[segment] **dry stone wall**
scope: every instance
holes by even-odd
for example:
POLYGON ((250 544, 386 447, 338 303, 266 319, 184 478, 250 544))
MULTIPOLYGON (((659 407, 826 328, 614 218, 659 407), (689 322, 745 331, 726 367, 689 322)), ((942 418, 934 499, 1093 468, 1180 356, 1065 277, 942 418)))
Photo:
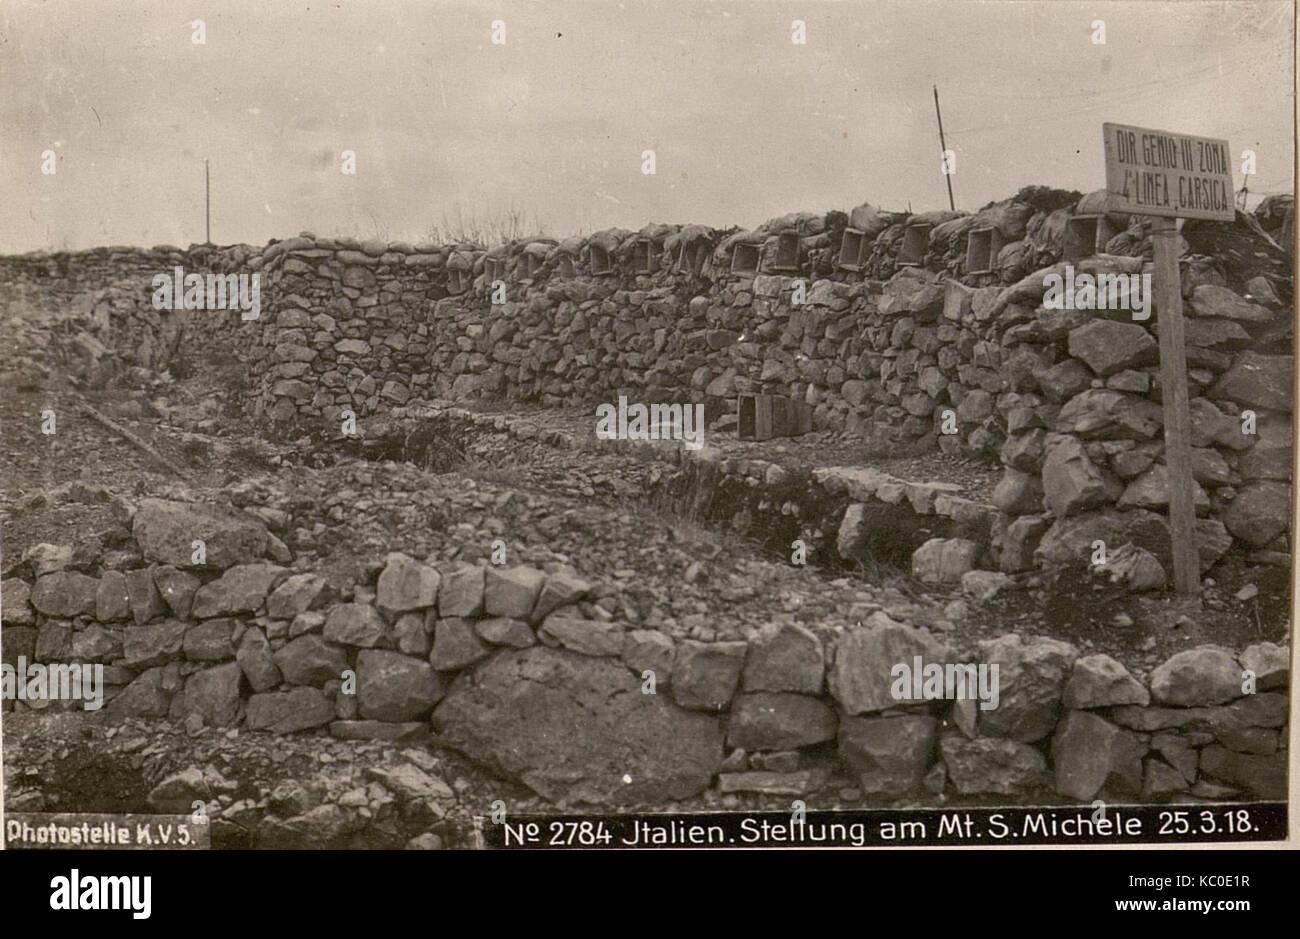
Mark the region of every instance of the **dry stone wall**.
MULTIPOLYGON (((166 368, 180 353, 201 359, 211 343, 247 352, 248 408, 266 422, 317 421, 336 429, 347 411, 361 419, 398 407, 480 398, 589 405, 617 400, 707 402, 711 413, 734 412, 737 394, 787 395, 811 406, 814 427, 898 440, 924 440, 1001 459, 1006 473, 994 496, 993 562, 1006 573, 1084 559, 1096 540, 1125 553, 1115 574, 1137 587, 1163 583, 1168 573, 1167 493, 1157 352, 1158 309, 1139 320, 1129 311, 1045 307, 1045 275, 1149 275, 1150 237, 1141 218, 1106 215, 1100 196, 1031 188, 973 214, 938 212, 909 216, 860 206, 849 213, 786 215, 752 232, 660 225, 558 242, 542 238, 493 248, 317 238, 308 233, 266 247, 122 249, 0 259, 0 276, 55 303, 89 296, 90 322, 72 345, 93 372, 104 362, 166 368), (160 313, 152 307, 151 277, 175 267, 260 274, 263 315, 250 324, 229 312, 160 313)), ((1207 569, 1235 544, 1255 562, 1285 563, 1291 455, 1292 285, 1286 258, 1252 216, 1239 215, 1237 224, 1190 223, 1183 228, 1183 273, 1201 559, 1207 569)))
MULTIPOLYGON (((1028 191, 974 214, 938 213, 904 217, 861 206, 851 214, 786 216, 757 231, 724 233, 662 225, 559 242, 540 240, 492 249, 300 238, 274 244, 261 256, 271 304, 253 360, 258 415, 273 421, 342 419, 440 399, 496 398, 558 404, 640 401, 703 401, 732 412, 739 393, 788 395, 812 407, 814 427, 906 440, 934 438, 940 447, 1001 457, 1007 472, 993 499, 1002 514, 994 542, 995 559, 1004 572, 1081 559, 1096 539, 1118 549, 1129 543, 1162 566, 1158 573, 1121 571, 1135 585, 1162 583, 1169 565, 1158 360, 1158 309, 1136 318, 1125 293, 1123 309, 1054 309, 1044 305, 1047 274, 1149 276, 1150 239, 1140 219, 1096 214, 1097 196, 1028 191), (985 259, 977 260, 972 233, 984 234, 985 259), (1079 221, 1091 241, 1080 249, 1079 221)), ((1284 563, 1290 462, 1291 286, 1283 255, 1241 215, 1238 233, 1264 260, 1251 269, 1217 231, 1203 225, 1185 230, 1183 274, 1202 553, 1207 569, 1236 541, 1255 561, 1284 563), (1253 433, 1242 433, 1249 410, 1253 433)))
MULTIPOLYGON (((1007 635, 960 656, 942 636, 895 621, 881 609, 849 629, 771 626, 740 640, 703 642, 630 627, 612 617, 609 591, 566 570, 425 563, 396 552, 377 560, 364 583, 337 583, 295 564, 276 534, 289 521, 274 514, 147 498, 132 510, 131 540, 92 558, 52 545, 35 546, 3 588, 5 663, 98 663, 104 665, 107 716, 169 718, 191 727, 244 728, 269 735, 323 730, 344 739, 399 739, 432 729, 444 743, 554 802, 645 804, 688 798, 715 784, 720 791, 801 794, 817 790, 836 772, 850 776, 866 796, 931 795, 1165 800, 1179 796, 1281 798, 1285 787, 1288 656, 1284 646, 1261 642, 1239 651, 1205 647, 1179 652, 1139 681, 1119 661, 1053 639, 1007 635), (963 661, 1000 667, 998 706, 982 709, 972 687, 964 700, 899 700, 893 668, 917 659, 942 666, 963 661), (196 535, 206 542, 205 566, 194 566, 191 544, 196 535)), ((6 708, 40 706, 40 702, 5 701, 6 708)))
POLYGON ((156 372, 181 369, 188 363, 210 361, 213 350, 232 350, 257 335, 256 324, 244 322, 237 310, 158 309, 154 302, 154 277, 160 274, 174 278, 177 267, 185 274, 252 274, 260 265, 260 250, 245 245, 223 246, 191 245, 187 250, 166 245, 152 248, 110 247, 78 252, 40 252, 17 256, 0 256, 0 282, 5 285, 6 316, 16 316, 15 304, 27 304, 55 326, 49 341, 15 339, 26 347, 19 354, 41 361, 53 353, 62 355, 61 365, 94 386, 117 380, 130 383, 129 370, 135 368, 156 372))

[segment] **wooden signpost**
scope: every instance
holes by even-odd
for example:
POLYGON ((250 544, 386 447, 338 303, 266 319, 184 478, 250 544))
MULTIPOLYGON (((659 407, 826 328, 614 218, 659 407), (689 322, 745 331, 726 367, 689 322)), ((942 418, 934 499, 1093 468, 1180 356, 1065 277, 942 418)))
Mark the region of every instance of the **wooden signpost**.
POLYGON ((1195 535, 1194 491, 1191 464, 1189 401, 1178 255, 1177 217, 1234 221, 1235 207, 1227 141, 1110 123, 1103 124, 1108 211, 1153 216, 1152 233, 1154 256, 1154 295, 1158 321, 1166 464, 1170 490, 1169 513, 1175 588, 1180 594, 1197 595, 1200 589, 1200 567, 1195 535))

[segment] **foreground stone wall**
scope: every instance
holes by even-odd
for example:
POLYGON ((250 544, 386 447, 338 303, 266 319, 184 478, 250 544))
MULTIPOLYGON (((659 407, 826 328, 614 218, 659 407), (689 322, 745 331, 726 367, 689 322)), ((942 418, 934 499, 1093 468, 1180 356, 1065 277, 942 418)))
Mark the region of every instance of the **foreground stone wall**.
POLYGON ((837 769, 848 773, 866 795, 909 795, 1161 799, 1179 796, 1281 798, 1285 787, 1286 647, 1260 642, 1238 652, 1206 646, 1176 654, 1140 682, 1120 662, 1053 639, 1009 635, 982 644, 966 661, 1000 667, 998 707, 981 710, 978 701, 899 701, 891 692, 896 664, 958 662, 946 640, 875 610, 856 626, 810 629, 785 623, 734 641, 703 642, 621 624, 612 591, 564 569, 427 564, 397 553, 378 561, 365 583, 336 583, 296 566, 277 534, 288 518, 148 498, 133 510, 131 542, 90 558, 50 544, 32 548, 4 586, 4 661, 104 663, 108 716, 169 718, 190 727, 236 727, 281 734, 318 730, 347 739, 397 739, 431 728, 443 742, 556 802, 650 803, 690 797, 715 784, 723 792, 805 793, 819 789, 837 769), (205 567, 193 566, 194 537, 206 542, 205 567))

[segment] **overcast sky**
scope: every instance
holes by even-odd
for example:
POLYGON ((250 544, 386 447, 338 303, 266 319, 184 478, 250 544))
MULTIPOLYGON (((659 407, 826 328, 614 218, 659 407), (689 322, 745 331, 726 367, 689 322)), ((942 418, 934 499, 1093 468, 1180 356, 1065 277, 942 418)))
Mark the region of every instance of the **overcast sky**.
POLYGON ((213 241, 259 243, 301 231, 418 241, 458 213, 482 221, 515 209, 554 236, 661 221, 750 227, 788 211, 846 209, 865 200, 892 210, 946 208, 931 86, 939 85, 958 209, 976 209, 1031 182, 1090 191, 1104 185, 1101 122, 1111 121, 1227 138, 1235 155, 1249 146, 1259 154, 1252 192, 1292 191, 1294 159, 1294 16, 1289 2, 827 2, 491 0, 165 0, 2 0, 0 15, 0 252, 122 244, 190 244, 204 239, 203 159, 211 159, 213 241), (356 176, 339 172, 343 150, 356 151, 356 176), (793 19, 806 21, 807 45, 790 42, 793 19), (42 175, 41 153, 56 151, 57 173, 42 175), (656 151, 656 175, 640 172, 645 149, 656 151), (505 45, 491 43, 492 20, 506 23, 505 45), (1105 45, 1092 43, 1093 20, 1105 20, 1105 45), (206 44, 192 43, 194 19, 204 20, 206 44))

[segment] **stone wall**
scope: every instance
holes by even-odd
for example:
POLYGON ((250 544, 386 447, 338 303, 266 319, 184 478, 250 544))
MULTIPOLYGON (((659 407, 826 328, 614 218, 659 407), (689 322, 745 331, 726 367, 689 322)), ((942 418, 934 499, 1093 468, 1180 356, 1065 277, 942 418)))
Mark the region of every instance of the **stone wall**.
MULTIPOLYGON (((1062 256, 1084 273, 1149 274, 1150 236, 1141 218, 1104 215, 1100 196, 1031 188, 973 214, 939 212, 908 216, 863 205, 848 213, 789 215, 748 232, 661 225, 558 242, 541 238, 492 248, 317 238, 308 233, 258 249, 98 249, 84 254, 0 259, 0 277, 61 283, 54 296, 128 269, 94 304, 99 341, 137 365, 167 365, 178 349, 202 358, 206 342, 233 342, 248 355, 249 410, 272 425, 305 419, 336 429, 347 410, 361 419, 397 407, 480 398, 591 406, 627 394, 632 401, 706 401, 713 412, 735 410, 736 395, 757 392, 791 396, 811 406, 814 427, 1000 457, 1007 470, 993 500, 1001 512, 991 545, 998 566, 1008 572, 1087 558, 1095 541, 1129 551, 1123 576, 1134 586, 1162 583, 1168 573, 1167 493, 1155 334, 1159 314, 1137 322, 1128 312, 1044 308, 1044 274, 1063 273, 1062 256), (261 320, 242 324, 233 314, 161 315, 148 303, 150 276, 175 265, 262 273, 261 320)), ((1236 224, 1188 223, 1181 234, 1201 555, 1207 569, 1236 542, 1255 562, 1286 563, 1291 445, 1291 280, 1285 256, 1252 218, 1240 214, 1236 224), (1246 410, 1254 413, 1255 432, 1241 433, 1246 410)))
POLYGON ((238 311, 155 309, 153 279, 158 273, 172 276, 178 266, 186 274, 248 274, 260 267, 259 250, 245 245, 223 246, 191 245, 188 250, 164 245, 152 248, 110 247, 78 252, 40 252, 17 256, 0 256, 0 284, 5 284, 5 315, 16 316, 15 304, 29 304, 53 329, 48 341, 31 340, 37 347, 24 352, 39 361, 53 354, 62 354, 62 365, 93 385, 123 378, 132 367, 157 372, 179 368, 179 363, 208 361, 213 350, 230 350, 248 342, 247 337, 261 334, 255 324, 242 322, 238 311))
POLYGON ((876 611, 848 629, 777 625, 735 641, 702 642, 621 624, 612 592, 565 569, 427 564, 398 553, 377 560, 364 583, 337 583, 297 566, 275 532, 289 523, 277 514, 147 499, 131 510, 131 540, 90 558, 49 544, 34 547, 4 586, 4 661, 103 663, 108 717, 169 717, 191 728, 218 727, 282 734, 322 729, 347 739, 397 739, 432 728, 442 742, 553 801, 640 804, 687 798, 706 789, 798 794, 817 790, 836 772, 853 779, 867 796, 932 795, 1165 800, 1179 796, 1282 798, 1285 786, 1286 647, 1262 642, 1237 652, 1207 646, 1175 654, 1140 681, 1119 662, 1054 639, 1007 635, 961 656, 943 638, 876 611), (973 700, 899 701, 892 667, 925 662, 999 665, 999 701, 989 710, 973 700), (195 537, 205 541, 204 567, 192 564, 195 537))

